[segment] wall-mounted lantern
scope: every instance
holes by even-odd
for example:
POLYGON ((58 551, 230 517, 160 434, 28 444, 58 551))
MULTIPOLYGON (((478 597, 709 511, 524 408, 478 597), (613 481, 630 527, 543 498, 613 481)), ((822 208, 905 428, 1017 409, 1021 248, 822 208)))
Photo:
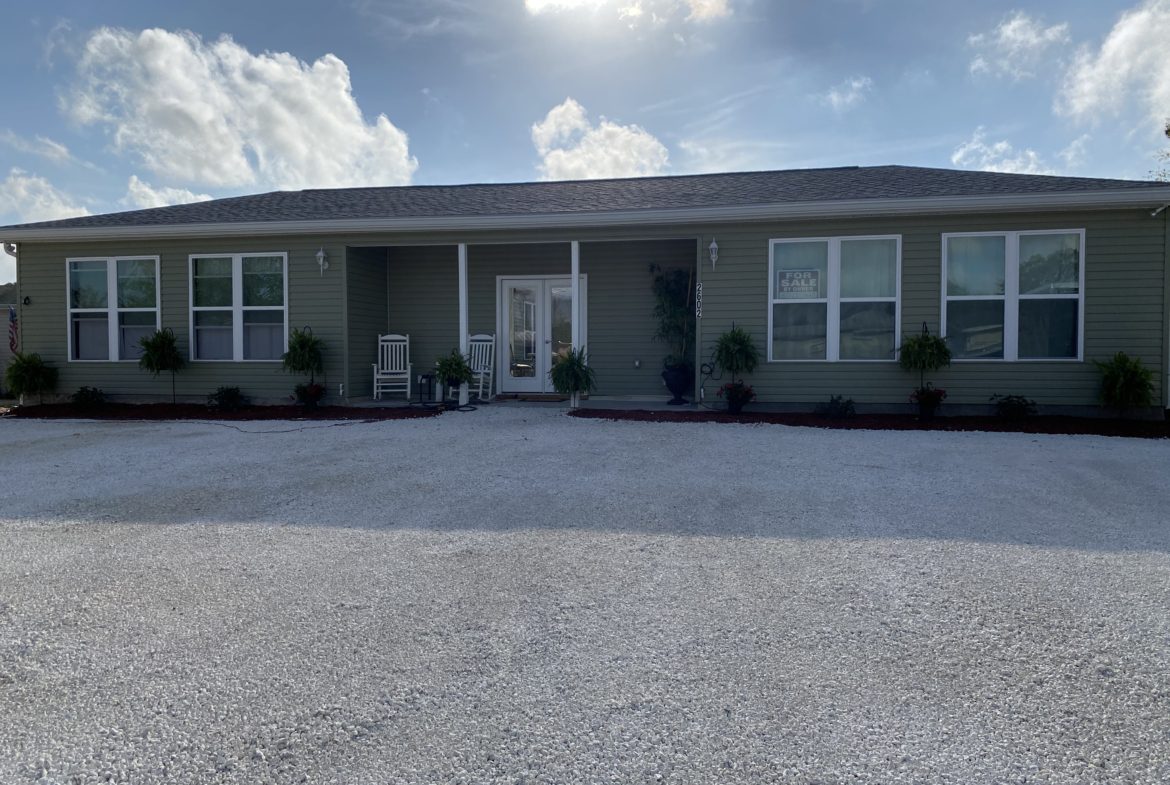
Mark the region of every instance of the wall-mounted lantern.
POLYGON ((717 243, 714 238, 713 238, 708 248, 713 271, 718 258, 719 247, 717 243))
POLYGON ((316 259, 319 266, 321 276, 323 276, 324 271, 329 268, 328 257, 322 246, 316 254, 316 259))

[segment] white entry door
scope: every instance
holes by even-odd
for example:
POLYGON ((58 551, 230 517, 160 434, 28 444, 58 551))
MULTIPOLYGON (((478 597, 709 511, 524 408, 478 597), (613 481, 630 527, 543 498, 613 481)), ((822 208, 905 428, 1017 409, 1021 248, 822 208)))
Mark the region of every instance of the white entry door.
MULTIPOLYGON (((499 279, 498 299, 501 343, 497 354, 501 358, 499 391, 503 393, 544 393, 553 391, 548 376, 555 357, 572 348, 572 318, 571 277, 524 276, 499 279)), ((586 304, 586 276, 582 275, 580 284, 581 308, 581 342, 585 344, 586 304)))

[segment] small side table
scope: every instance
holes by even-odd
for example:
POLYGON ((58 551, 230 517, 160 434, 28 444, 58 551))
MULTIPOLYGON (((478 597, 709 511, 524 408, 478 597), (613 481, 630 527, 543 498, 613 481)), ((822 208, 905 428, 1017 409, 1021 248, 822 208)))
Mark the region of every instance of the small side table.
POLYGON ((436 402, 434 397, 435 381, 435 374, 431 373, 417 375, 416 384, 416 391, 417 399, 415 403, 422 406, 433 406, 436 402))

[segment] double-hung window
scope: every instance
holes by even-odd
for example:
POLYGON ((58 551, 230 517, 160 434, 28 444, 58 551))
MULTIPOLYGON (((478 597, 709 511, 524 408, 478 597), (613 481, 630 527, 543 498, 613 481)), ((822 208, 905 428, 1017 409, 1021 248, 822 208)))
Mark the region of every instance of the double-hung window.
POLYGON ((943 234, 943 279, 942 328, 956 360, 1079 360, 1082 356, 1084 230, 1046 231, 943 234))
POLYGON ((287 255, 283 253, 194 255, 190 258, 191 294, 191 360, 254 361, 277 361, 287 349, 287 255))
POLYGON ((67 260, 68 331, 69 357, 71 361, 135 361, 142 356, 139 340, 153 333, 160 328, 159 284, 159 257, 135 257, 76 258, 67 260))
POLYGON ((779 239, 770 241, 769 280, 769 361, 894 361, 898 342, 901 236, 894 236, 779 239))

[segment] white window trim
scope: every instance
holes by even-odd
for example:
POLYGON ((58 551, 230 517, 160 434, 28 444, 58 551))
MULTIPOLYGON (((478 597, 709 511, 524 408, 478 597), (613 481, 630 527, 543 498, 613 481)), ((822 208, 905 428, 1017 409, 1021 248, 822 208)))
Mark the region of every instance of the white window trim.
POLYGON ((767 363, 824 363, 829 362, 870 364, 896 362, 902 334, 902 234, 887 235, 847 235, 827 237, 777 238, 769 240, 768 253, 767 312, 767 363), (896 265, 895 296, 891 298, 841 298, 840 293, 840 242, 856 240, 894 240, 896 244, 896 265), (894 351, 889 359, 840 359, 840 303, 863 302, 891 302, 895 302, 895 328, 894 351), (794 299, 774 299, 774 253, 776 245, 802 242, 824 242, 828 244, 827 291, 829 296, 824 298, 794 299), (827 316, 826 347, 826 357, 822 359, 777 359, 773 357, 774 305, 779 304, 798 304, 825 303, 827 316))
POLYGON ((288 352, 289 319, 288 312, 289 299, 288 294, 289 275, 288 268, 288 254, 284 252, 248 252, 228 253, 206 252, 190 254, 187 279, 189 306, 189 360, 193 363, 257 363, 264 364, 281 363, 281 358, 267 360, 243 358, 243 311, 283 311, 283 351, 288 352), (243 306, 242 260, 250 257, 281 257, 282 264, 283 306, 243 306), (216 306, 194 306, 194 260, 206 258, 230 258, 232 262, 232 306, 228 308, 216 306), (232 312, 233 359, 201 359, 196 357, 195 313, 202 311, 228 311, 232 312))
POLYGON ((1001 363, 1006 362, 1071 363, 1084 362, 1085 284, 1085 271, 1087 266, 1086 229, 1056 229, 942 233, 942 253, 940 327, 943 337, 947 337, 947 300, 964 301, 995 300, 1004 302, 1004 356, 1000 358, 953 358, 955 363, 1001 363), (1020 295, 1019 290, 1019 237, 1029 235, 1051 235, 1056 234, 1074 234, 1079 236, 1079 248, 1078 291, 1076 295, 1020 295), (1077 357, 1053 358, 1019 358, 1019 301, 1024 300, 1041 300, 1046 299, 1078 300, 1077 345, 1077 357), (947 297, 949 239, 962 237, 1005 237, 1005 290, 1003 295, 972 295, 947 297))
POLYGON ((119 322, 118 314, 122 312, 155 313, 155 330, 161 329, 161 295, 160 256, 127 255, 103 257, 68 257, 65 262, 66 329, 67 339, 67 363, 82 363, 137 362, 137 358, 120 358, 119 322), (117 303, 117 261, 154 261, 155 299, 154 308, 118 308, 117 303), (107 288, 107 306, 103 308, 72 308, 71 303, 71 265, 80 262, 104 262, 106 266, 107 288), (109 356, 105 359, 74 359, 72 336, 73 330, 72 317, 74 313, 104 313, 107 317, 109 356))

